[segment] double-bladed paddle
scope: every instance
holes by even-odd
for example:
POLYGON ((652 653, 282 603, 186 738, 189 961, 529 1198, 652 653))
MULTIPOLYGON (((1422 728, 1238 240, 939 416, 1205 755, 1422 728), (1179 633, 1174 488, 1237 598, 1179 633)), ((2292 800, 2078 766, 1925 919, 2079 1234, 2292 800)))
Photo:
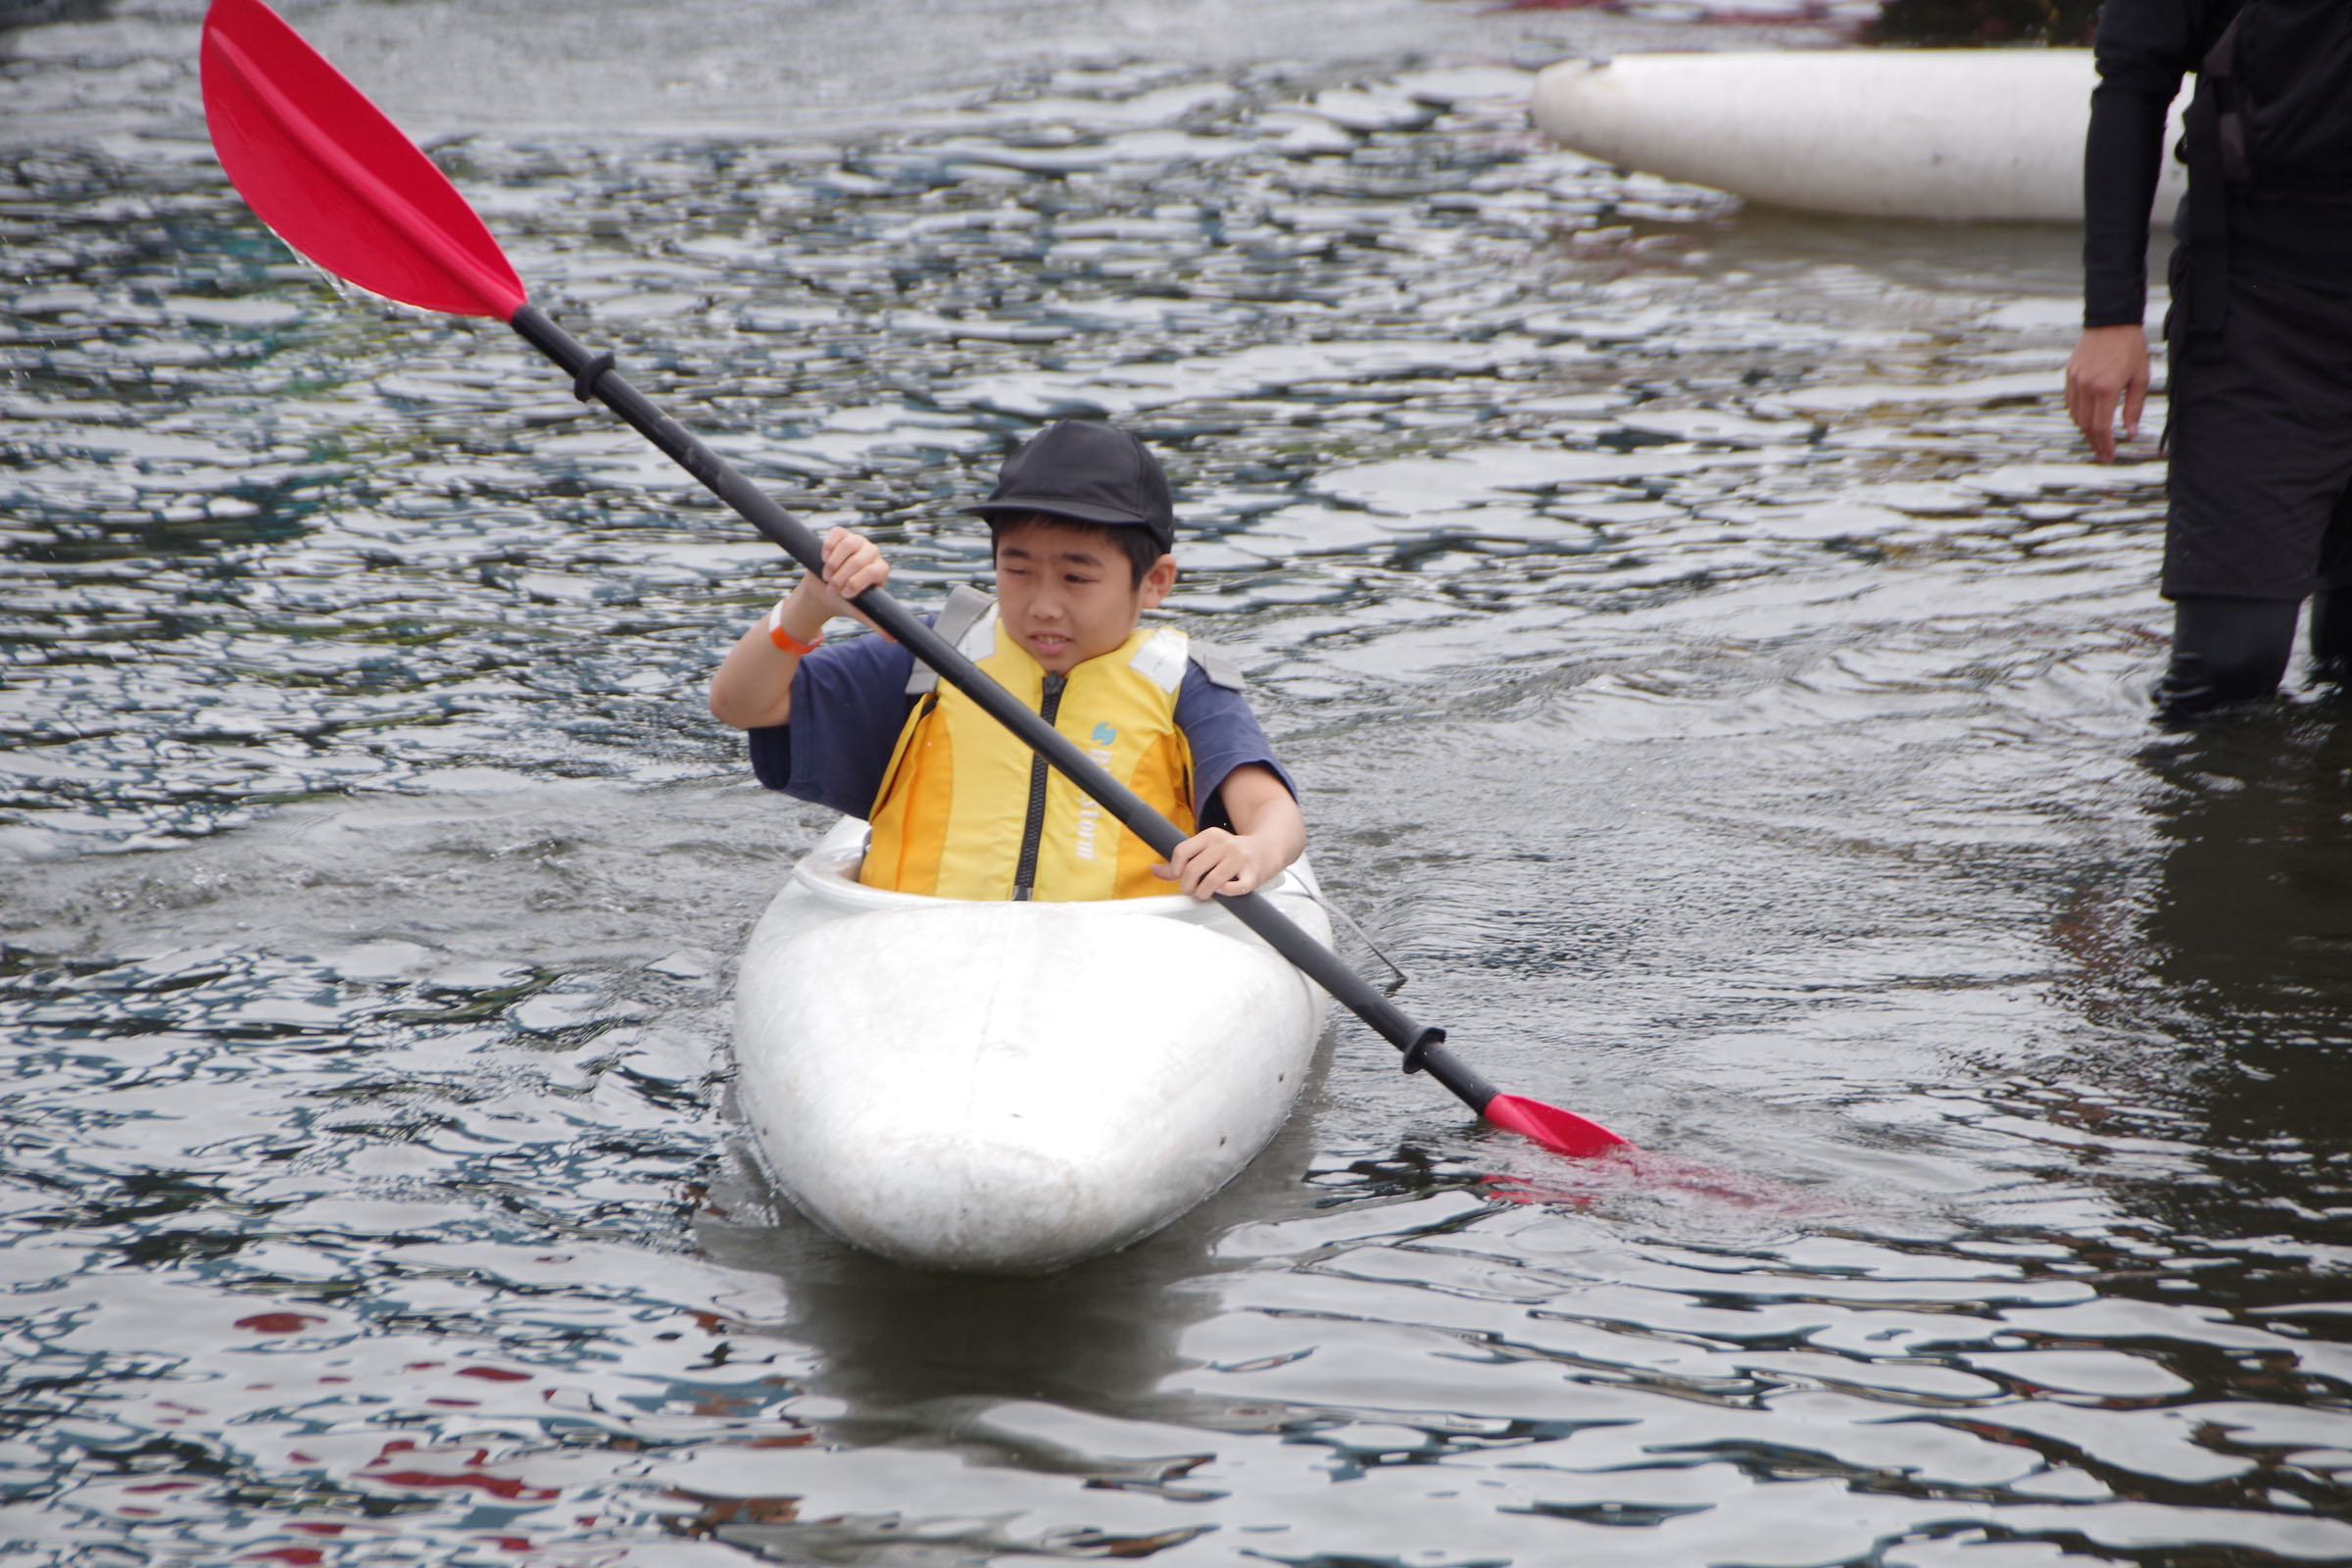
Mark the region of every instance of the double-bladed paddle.
MULTIPOLYGON (((572 377, 575 396, 603 402, 805 567, 821 572, 821 544, 809 530, 615 373, 611 353, 592 353, 529 304, 520 281, 476 213, 415 144, 262 0, 213 0, 204 28, 201 71, 207 116, 218 156, 234 185, 268 225, 312 263, 365 289, 414 308, 502 319, 572 377)), ((1589 1156, 1631 1145, 1596 1122, 1540 1102, 1500 1092, 1444 1048, 1445 1031, 1416 1022, 1267 901, 1252 894, 1217 899, 1259 937, 1402 1052, 1406 1072, 1425 1070, 1485 1118, 1563 1153, 1589 1156)), ((864 616, 967 695, 1165 858, 1184 838, 1180 830, 878 587, 854 600, 864 616)))

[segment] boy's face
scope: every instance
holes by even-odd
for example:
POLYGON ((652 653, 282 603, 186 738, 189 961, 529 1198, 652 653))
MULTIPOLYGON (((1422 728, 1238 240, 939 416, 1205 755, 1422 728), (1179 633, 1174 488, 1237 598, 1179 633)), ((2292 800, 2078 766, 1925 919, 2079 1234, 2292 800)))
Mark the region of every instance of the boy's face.
POLYGON ((1139 583, 1133 582, 1129 558, 1102 530, 1033 518, 1004 528, 997 535, 996 560, 1000 612, 1004 626, 1048 672, 1065 675, 1080 662, 1117 649, 1137 627, 1141 613, 1162 602, 1176 577, 1173 555, 1161 555, 1139 583))

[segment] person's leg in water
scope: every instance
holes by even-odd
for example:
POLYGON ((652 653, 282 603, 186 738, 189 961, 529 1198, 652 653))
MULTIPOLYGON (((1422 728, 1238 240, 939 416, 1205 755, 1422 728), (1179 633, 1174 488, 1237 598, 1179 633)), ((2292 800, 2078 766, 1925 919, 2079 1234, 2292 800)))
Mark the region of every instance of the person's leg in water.
POLYGON ((2312 597, 2308 633, 2314 679, 2352 686, 2352 489, 2348 489, 2332 510, 2323 547, 2318 589, 2312 597))
POLYGON ((2199 353, 2183 331, 2180 303, 2194 294, 2193 258, 2176 256, 2174 309, 2169 318, 2168 512, 2162 590, 2176 607, 2174 656, 2153 696, 2162 718, 2175 722, 2275 692, 2290 661, 2298 604, 2315 595, 2314 650, 2324 671, 2352 651, 2352 297, 2255 271, 2231 272, 2218 354, 2199 353))
POLYGON ((2154 701, 2163 717, 2174 720, 2192 718, 2222 707, 2269 696, 2277 690, 2290 659, 2299 605, 2295 602, 2184 595, 2176 597, 2173 647, 2169 666, 2155 689, 2154 701))

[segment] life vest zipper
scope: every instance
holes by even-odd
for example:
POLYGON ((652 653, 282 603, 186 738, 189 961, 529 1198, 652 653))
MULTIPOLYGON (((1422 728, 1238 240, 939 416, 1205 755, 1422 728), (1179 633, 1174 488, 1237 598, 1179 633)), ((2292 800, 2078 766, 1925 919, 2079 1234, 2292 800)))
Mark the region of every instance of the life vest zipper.
MULTIPOLYGON (((1028 807, 1012 897, 1015 902, 1033 900, 1037 867, 1047 811, 1049 765, 1043 754, 1033 757, 1028 807)), ((1063 674, 1046 673, 1039 716, 1051 727, 1055 721, 1066 678, 1063 674)))

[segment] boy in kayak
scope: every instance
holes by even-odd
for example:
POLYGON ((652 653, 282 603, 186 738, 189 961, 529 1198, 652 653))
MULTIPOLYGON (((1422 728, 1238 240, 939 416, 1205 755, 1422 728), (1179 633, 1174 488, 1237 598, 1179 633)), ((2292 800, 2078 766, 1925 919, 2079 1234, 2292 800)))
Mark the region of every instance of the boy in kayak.
POLYGON ((870 820, 873 830, 859 879, 870 886, 961 899, 1082 900, 1182 892, 1199 899, 1255 891, 1304 850, 1304 819, 1228 661, 1171 627, 1140 628, 1175 582, 1174 516, 1165 472, 1135 437, 1103 425, 1062 420, 1007 458, 991 497, 967 509, 991 523, 999 600, 958 588, 934 623, 939 632, 1188 834, 1166 863, 998 722, 885 637, 858 638, 820 651, 824 625, 861 592, 887 583, 890 566, 869 538, 838 527, 824 539, 824 574, 808 573, 732 648, 710 684, 712 716, 748 732, 753 768, 762 785, 870 820))

